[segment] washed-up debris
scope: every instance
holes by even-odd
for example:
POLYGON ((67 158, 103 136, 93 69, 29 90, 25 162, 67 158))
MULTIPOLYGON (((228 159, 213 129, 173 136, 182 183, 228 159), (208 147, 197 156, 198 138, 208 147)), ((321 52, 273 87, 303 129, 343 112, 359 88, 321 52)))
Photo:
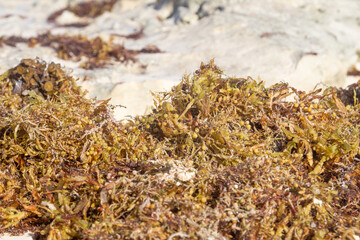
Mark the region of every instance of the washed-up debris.
POLYGON ((126 35, 120 34, 111 34, 111 36, 124 37, 122 38, 131 39, 137 40, 143 37, 144 37, 144 28, 139 29, 141 30, 135 32, 131 34, 126 35))
MULTIPOLYGON (((81 35, 74 36, 60 35, 54 35, 50 33, 46 33, 30 38, 26 38, 14 36, 0 38, 0 48, 4 44, 11 46, 16 46, 17 43, 26 43, 31 47, 40 46, 53 48, 57 53, 58 57, 65 60, 80 61, 84 56, 87 60, 83 62, 80 67, 87 69, 102 68, 106 66, 112 60, 124 63, 133 62, 137 61, 136 56, 141 53, 161 53, 161 51, 156 45, 150 45, 138 50, 131 50, 127 49, 122 45, 116 44, 111 40, 107 42, 98 37, 91 39, 81 35)), ((130 38, 134 38, 142 34, 142 29, 140 32, 129 35, 130 38)))
POLYGON ((70 5, 53 13, 49 16, 47 20, 52 23, 56 24, 57 26, 64 27, 85 27, 89 25, 89 22, 83 22, 67 24, 57 24, 56 20, 60 16, 66 11, 72 12, 74 14, 79 17, 84 18, 95 18, 103 14, 104 12, 111 11, 116 3, 119 1, 117 0, 105 0, 101 1, 87 1, 78 3, 72 6, 70 5))
POLYGON ((154 106, 151 114, 134 117, 130 122, 117 122, 112 117, 112 106, 105 102, 86 98, 73 79, 57 65, 29 59, 0 75, 0 210, 0 230, 6 232, 33 230, 38 238, 57 239, 175 239, 179 238, 200 239, 351 239, 360 235, 360 202, 359 105, 357 101, 347 106, 337 97, 338 90, 333 88, 306 93, 282 83, 266 88, 263 82, 247 78, 226 77, 214 63, 204 64, 191 76, 187 75, 169 92, 154 95, 154 106), (50 92, 45 86, 49 81, 52 87, 50 92), (295 101, 287 101, 291 95, 295 101))
POLYGON ((342 88, 338 89, 337 90, 337 95, 340 100, 347 106, 348 105, 352 105, 357 104, 359 103, 360 95, 360 81, 357 81, 359 82, 349 85, 347 88, 343 89, 342 88))
POLYGON ((353 66, 347 71, 347 75, 350 76, 360 76, 360 70, 354 66, 353 66))
POLYGON ((17 43, 23 43, 28 41, 28 39, 23 37, 16 36, 12 36, 6 37, 2 36, 1 38, 0 36, 0 47, 2 47, 5 45, 3 44, 13 47, 15 47, 17 43))

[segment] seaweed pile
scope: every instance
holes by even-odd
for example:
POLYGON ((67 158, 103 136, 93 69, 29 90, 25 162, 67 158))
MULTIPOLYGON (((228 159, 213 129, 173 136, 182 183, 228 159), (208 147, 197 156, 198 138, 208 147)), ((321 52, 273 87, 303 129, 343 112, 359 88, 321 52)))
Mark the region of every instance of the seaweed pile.
MULTIPOLYGON (((30 38, 26 38, 15 36, 4 37, 0 38, 0 48, 5 44, 11 46, 16 46, 17 43, 27 43, 30 47, 34 47, 39 44, 44 47, 49 47, 55 50, 59 58, 66 60, 79 61, 85 56, 87 60, 83 62, 80 67, 86 69, 104 68, 112 60, 114 60, 122 63, 135 62, 137 61, 136 56, 141 53, 149 54, 162 52, 155 46, 149 45, 139 50, 131 50, 127 49, 122 45, 114 44, 112 40, 107 42, 98 37, 89 40, 86 36, 79 35, 75 36, 59 35, 54 35, 50 33, 46 33, 30 38)), ((123 37, 128 38, 136 38, 141 35, 143 30, 123 37)))
POLYGON ((37 239, 291 239, 352 239, 360 234, 360 200, 359 105, 355 92, 353 104, 345 106, 338 97, 334 88, 306 93, 280 83, 267 88, 263 82, 250 79, 226 77, 214 63, 204 64, 192 75, 184 76, 183 80, 169 92, 155 94, 152 114, 136 117, 130 122, 117 122, 112 117, 112 106, 105 100, 88 99, 76 85, 75 80, 54 63, 48 65, 38 60, 27 59, 0 76, 0 202, 0 228, 2 232, 16 233, 21 230, 31 230, 37 233, 37 239), (295 101, 287 100, 292 95, 295 101))
POLYGON ((90 24, 86 22, 75 23, 62 25, 61 24, 57 24, 56 20, 63 12, 68 11, 74 13, 76 16, 81 17, 94 18, 98 17, 104 13, 104 12, 111 11, 116 3, 119 1, 117 0, 104 0, 102 1, 87 1, 78 3, 72 6, 68 6, 53 13, 48 17, 47 21, 61 27, 79 27, 79 28, 88 26, 90 24))

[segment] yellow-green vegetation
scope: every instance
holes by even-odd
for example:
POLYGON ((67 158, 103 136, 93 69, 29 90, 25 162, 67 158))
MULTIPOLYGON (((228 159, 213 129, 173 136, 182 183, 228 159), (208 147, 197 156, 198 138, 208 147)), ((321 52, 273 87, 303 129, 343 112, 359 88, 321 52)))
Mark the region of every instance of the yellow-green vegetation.
POLYGON ((154 108, 151 114, 138 117, 127 123, 116 122, 111 116, 112 106, 106 102, 86 98, 73 79, 56 64, 47 64, 34 60, 23 60, 20 64, 0 76, 0 226, 3 233, 29 229, 49 239, 351 239, 360 234, 360 176, 359 131, 360 107, 356 100, 352 106, 345 106, 336 95, 336 89, 304 93, 282 83, 266 88, 263 83, 252 79, 226 77, 212 62, 202 66, 191 76, 187 76, 169 92, 154 95, 154 108))

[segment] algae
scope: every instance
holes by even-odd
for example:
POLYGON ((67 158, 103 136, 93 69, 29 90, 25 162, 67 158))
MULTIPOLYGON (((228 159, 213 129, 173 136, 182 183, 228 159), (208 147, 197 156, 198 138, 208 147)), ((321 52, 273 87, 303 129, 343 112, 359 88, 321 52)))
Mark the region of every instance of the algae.
POLYGON ((118 1, 119 0, 104 0, 102 1, 87 1, 81 2, 74 4, 70 4, 70 1, 68 5, 68 6, 64 8, 54 12, 55 13, 50 14, 47 20, 48 22, 53 23, 57 26, 64 27, 79 27, 79 28, 88 26, 90 24, 85 22, 68 24, 62 25, 56 23, 56 19, 65 11, 68 11, 73 13, 79 17, 95 18, 100 16, 104 13, 112 10, 114 6, 118 1))
MULTIPOLYGON (((47 33, 36 36, 37 37, 25 38, 16 36, 2 37, 0 39, 0 48, 4 44, 15 47, 17 43, 26 43, 31 47, 35 47, 39 45, 45 47, 49 47, 55 50, 59 59, 69 60, 77 62, 82 60, 83 57, 87 58, 82 63, 80 67, 86 69, 103 68, 110 64, 111 60, 123 63, 137 62, 136 56, 139 54, 148 54, 161 53, 162 51, 154 45, 149 45, 139 50, 133 50, 127 49, 122 45, 114 43, 112 37, 108 42, 99 37, 89 39, 85 36, 79 35, 74 36, 66 35, 54 35, 49 32, 47 33)), ((115 36, 119 36, 127 38, 137 39, 143 35, 143 29, 139 30, 139 31, 129 35, 113 35, 115 36)))
POLYGON ((266 88, 261 80, 228 77, 212 62, 203 65, 192 75, 187 75, 169 92, 154 94, 154 106, 151 114, 135 117, 129 122, 115 121, 112 117, 112 106, 105 100, 88 99, 71 77, 56 64, 27 59, 0 76, 0 147, 1 151, 0 172, 0 228, 3 233, 29 229, 37 233, 37 238, 56 239, 351 239, 360 234, 360 203, 359 106, 355 93, 353 105, 343 105, 339 90, 334 88, 306 93, 281 83, 266 88), (288 96, 293 96, 296 101, 288 101, 288 96))

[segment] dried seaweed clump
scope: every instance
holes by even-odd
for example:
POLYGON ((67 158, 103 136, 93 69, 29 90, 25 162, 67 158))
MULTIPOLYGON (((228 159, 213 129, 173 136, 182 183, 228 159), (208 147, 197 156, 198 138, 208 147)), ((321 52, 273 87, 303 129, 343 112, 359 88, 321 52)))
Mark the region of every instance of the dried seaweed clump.
POLYGON ((346 105, 356 105, 359 103, 360 93, 360 81, 357 81, 359 82, 349 85, 347 88, 343 89, 344 88, 337 89, 337 95, 340 100, 346 105))
POLYGON ((92 210, 97 215, 97 208, 101 206, 96 192, 100 189, 103 180, 98 179, 103 164, 109 166, 110 148, 106 143, 110 140, 102 137, 103 132, 108 132, 114 130, 114 125, 108 113, 108 107, 104 101, 97 101, 84 98, 84 93, 77 87, 73 78, 69 76, 56 64, 52 63, 48 65, 43 62, 36 60, 27 59, 22 61, 19 65, 9 70, 0 76, 0 136, 0 152, 1 156, 0 165, 0 225, 1 231, 17 231, 13 228, 39 230, 50 239, 67 239, 79 236, 78 229, 87 226, 87 222, 83 220, 80 213, 84 213, 83 218, 92 217, 92 210), (74 210, 74 203, 82 203, 74 210), (72 225, 75 220, 79 226, 72 225), (108 160, 103 161, 103 157, 108 160), (96 196, 97 200, 92 198, 96 196))
POLYGON ((32 45, 39 44, 42 46, 54 48, 57 53, 59 58, 66 60, 80 61, 82 57, 86 57, 87 59, 82 65, 81 67, 87 69, 101 68, 105 66, 111 59, 121 62, 128 62, 130 61, 135 62, 136 60, 137 51, 127 50, 124 46, 108 42, 103 41, 100 37, 89 39, 87 37, 79 35, 77 36, 71 36, 53 35, 49 33, 47 34, 39 35, 38 37, 29 39, 29 43, 32 45))
MULTIPOLYGON (((7 80, 5 88, 3 88, 1 94, 9 94, 9 90, 12 89, 10 95, 15 95, 19 95, 23 104, 28 104, 30 99, 36 95, 37 97, 50 98, 54 98, 53 96, 65 91, 69 91, 75 94, 80 94, 79 87, 76 86, 72 77, 66 76, 65 71, 61 68, 59 64, 52 63, 48 65, 43 62, 30 59, 23 59, 20 64, 4 73, 1 77, 1 81, 7 80)), ((15 107, 14 103, 12 107, 15 107)), ((12 98, 17 98, 16 96, 12 98)), ((20 105, 21 108, 23 105, 20 105)))
MULTIPOLYGON (((203 65, 191 76, 187 76, 169 92, 155 95, 153 114, 136 117, 128 123, 115 122, 111 117, 111 106, 105 101, 86 99, 80 92, 62 91, 50 98, 32 96, 30 103, 20 104, 11 100, 24 97, 14 92, 13 69, 1 76, 0 89, 6 93, 0 96, 1 119, 0 134, 1 163, 0 168, 0 228, 6 232, 29 228, 48 239, 172 239, 176 238, 203 239, 352 239, 360 235, 360 205, 359 104, 345 106, 336 95, 336 89, 306 93, 299 91, 283 83, 266 88, 263 83, 250 79, 225 77, 220 69, 211 62, 203 65), (295 97, 295 102, 285 100, 291 95, 295 97)), ((68 79, 64 73, 60 79, 68 79)))
MULTIPOLYGON (((80 66, 85 69, 103 68, 112 60, 124 63, 133 62, 137 61, 136 56, 141 53, 161 53, 160 49, 153 45, 149 45, 140 50, 132 50, 126 49, 123 45, 115 44, 111 41, 107 42, 98 37, 89 40, 86 36, 79 35, 75 36, 58 35, 54 35, 50 33, 46 33, 30 38, 25 38, 13 36, 0 38, 0 47, 4 44, 12 46, 16 46, 16 43, 28 43, 29 47, 34 47, 38 44, 45 47, 53 48, 57 53, 59 58, 66 60, 79 61, 84 57, 87 59, 80 66)), ((135 38, 142 34, 143 29, 138 32, 124 37, 135 38)))
MULTIPOLYGON (((49 16, 47 20, 52 23, 56 23, 56 19, 65 11, 69 11, 73 13, 79 17, 95 18, 100 16, 101 15, 105 12, 111 11, 116 3, 119 1, 117 0, 104 0, 102 1, 87 1, 78 3, 72 6, 69 6, 65 8, 59 10, 53 13, 49 16)), ((61 25, 59 26, 68 27, 84 27, 88 25, 88 23, 79 23, 77 24, 61 25)))

